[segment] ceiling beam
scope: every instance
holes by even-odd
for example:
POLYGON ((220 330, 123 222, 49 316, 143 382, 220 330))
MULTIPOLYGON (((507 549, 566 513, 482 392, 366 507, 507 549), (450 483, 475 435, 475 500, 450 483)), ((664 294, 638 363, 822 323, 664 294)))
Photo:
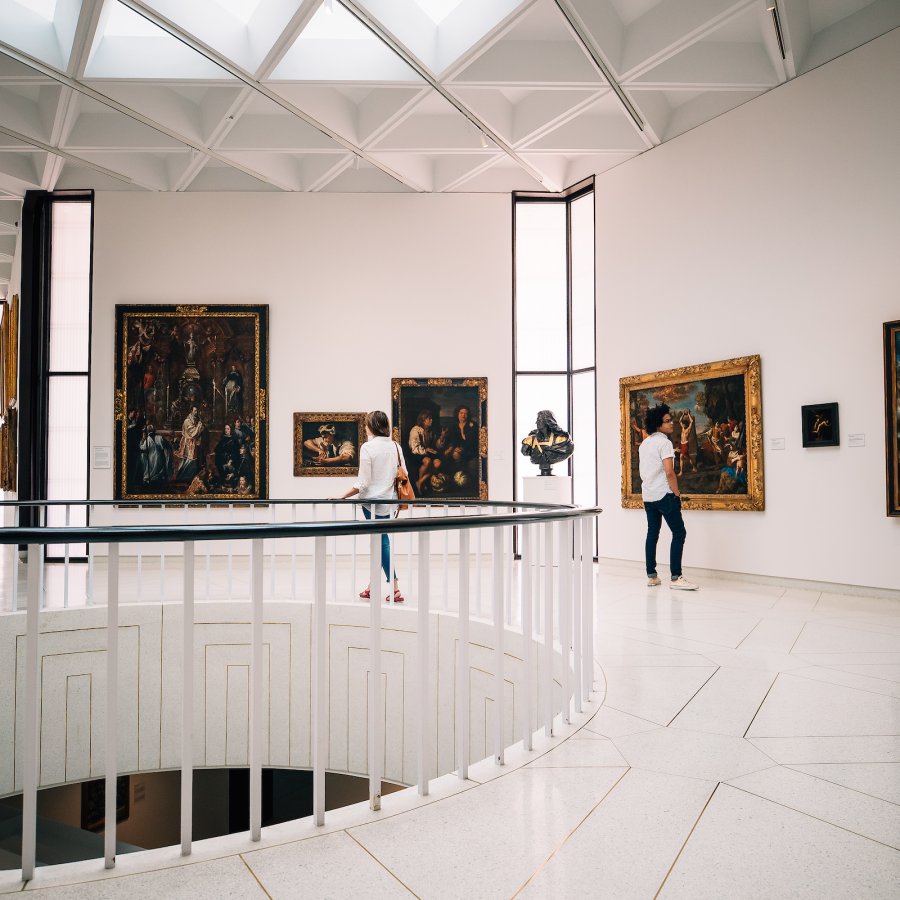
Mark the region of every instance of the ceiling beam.
POLYGON ((391 177, 416 190, 422 189, 410 183, 401 175, 379 161, 369 157, 366 152, 300 109, 204 42, 185 31, 173 22, 138 0, 117 0, 185 44, 261 95, 272 101, 284 110, 317 130, 345 149, 359 156, 391 177))
MULTIPOLYGON (((417 57, 377 20, 359 6, 355 0, 341 0, 342 5, 377 36, 427 83, 483 134, 510 158, 514 161, 531 177, 543 184, 547 177, 538 171, 519 155, 513 147, 483 121, 453 93, 440 82, 417 57)), ((555 191, 560 187, 548 185, 548 189, 555 191)))

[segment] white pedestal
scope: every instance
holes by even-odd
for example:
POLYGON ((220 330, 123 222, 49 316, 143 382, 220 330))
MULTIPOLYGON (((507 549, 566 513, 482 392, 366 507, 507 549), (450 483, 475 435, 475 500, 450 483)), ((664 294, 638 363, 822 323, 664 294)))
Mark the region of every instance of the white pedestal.
POLYGON ((572 504, 572 476, 553 476, 532 476, 523 478, 523 489, 522 498, 524 502, 559 504, 572 504))

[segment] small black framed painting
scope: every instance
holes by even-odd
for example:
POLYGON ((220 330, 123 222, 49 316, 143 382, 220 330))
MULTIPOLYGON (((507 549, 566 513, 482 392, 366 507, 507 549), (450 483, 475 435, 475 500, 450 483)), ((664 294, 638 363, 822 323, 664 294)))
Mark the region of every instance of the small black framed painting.
POLYGON ((840 442, 838 402, 807 405, 801 407, 802 429, 802 446, 806 448, 827 447, 839 446, 840 442))

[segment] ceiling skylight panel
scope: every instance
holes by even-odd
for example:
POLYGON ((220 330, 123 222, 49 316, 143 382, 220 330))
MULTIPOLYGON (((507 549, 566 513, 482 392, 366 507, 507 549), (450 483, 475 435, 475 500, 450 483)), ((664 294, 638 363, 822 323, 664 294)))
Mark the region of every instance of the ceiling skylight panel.
POLYGON ((446 19, 464 0, 416 0, 417 4, 437 26, 446 19))
POLYGON ((14 0, 20 5, 30 10, 45 20, 52 22, 55 16, 57 0, 14 0))
POLYGON ((108 4, 108 11, 103 33, 105 37, 157 37, 161 31, 155 24, 139 14, 117 2, 108 4))
POLYGON ((230 14, 242 24, 247 25, 260 5, 261 0, 216 0, 217 4, 230 14))
POLYGON ((362 40, 377 41, 376 36, 354 16, 338 3, 333 3, 329 6, 326 2, 319 8, 302 32, 301 39, 326 40, 362 40))

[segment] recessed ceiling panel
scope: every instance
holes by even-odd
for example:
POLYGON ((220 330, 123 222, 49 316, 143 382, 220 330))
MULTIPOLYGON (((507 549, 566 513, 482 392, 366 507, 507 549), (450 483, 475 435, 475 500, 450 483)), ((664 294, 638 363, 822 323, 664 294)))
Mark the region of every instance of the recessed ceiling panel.
POLYGON ((146 0, 146 4, 172 22, 251 74, 255 73, 300 5, 296 0, 146 0))
POLYGON ((271 81, 284 81, 421 82, 419 75, 361 22, 335 1, 331 6, 324 5, 320 7, 270 76, 271 81))
POLYGON ((4 0, 0 5, 0 33, 3 41, 29 55, 61 71, 66 70, 71 52, 82 0, 8 0, 4 0))
POLYGON ((471 178, 463 181, 453 188, 452 192, 467 193, 480 193, 484 192, 497 193, 508 193, 519 190, 536 191, 548 190, 543 184, 532 177, 520 166, 505 156, 501 156, 495 163, 480 171, 471 178))
POLYGON ((225 163, 210 159, 185 190, 188 192, 271 192, 281 190, 276 186, 255 178, 225 163))
POLYGON ((453 82, 462 84, 473 83, 489 85, 521 85, 598 86, 606 83, 574 40, 554 41, 512 41, 500 40, 453 77, 453 82))
POLYGON ((83 150, 78 153, 79 158, 89 161, 103 168, 130 178, 133 183, 150 190, 163 191, 172 191, 181 174, 191 162, 189 151, 183 149, 166 153, 130 152, 83 150))
POLYGON ((3 150, 0 153, 0 190, 14 195, 23 196, 26 190, 40 188, 41 176, 48 157, 47 152, 32 150, 21 150, 17 151, 3 150))
POLYGON ((286 110, 270 99, 261 95, 253 95, 243 111, 235 117, 233 124, 218 144, 227 149, 318 151, 338 151, 342 149, 332 138, 286 110))
POLYGON ((393 178, 379 169, 363 161, 358 166, 354 163, 344 169, 325 185, 320 188, 321 192, 364 193, 413 193, 412 188, 393 178))
POLYGON ((162 132, 113 109, 94 99, 80 95, 75 98, 69 131, 63 137, 62 146, 68 149, 101 149, 156 150, 167 151, 185 149, 183 144, 162 132))
POLYGON ((555 127, 527 143, 528 149, 535 149, 565 152, 566 150, 591 151, 639 151, 647 148, 631 120, 615 96, 609 93, 555 127))
POLYGON ((347 153, 328 153, 316 154, 231 151, 222 151, 223 155, 258 173, 285 190, 294 191, 310 191, 329 174, 346 162, 347 153))
POLYGON ((482 150, 482 133, 446 99, 435 91, 430 91, 411 111, 406 117, 382 137, 373 143, 374 148, 390 150, 456 150, 465 149, 482 150))
POLYGON ((0 123, 11 130, 46 143, 51 142, 53 125, 62 89, 58 84, 47 82, 43 83, 5 84, 0 79, 0 123))
POLYGON ((105 0, 85 72, 87 79, 178 79, 224 81, 235 80, 232 75, 173 35, 117 0, 105 0))

